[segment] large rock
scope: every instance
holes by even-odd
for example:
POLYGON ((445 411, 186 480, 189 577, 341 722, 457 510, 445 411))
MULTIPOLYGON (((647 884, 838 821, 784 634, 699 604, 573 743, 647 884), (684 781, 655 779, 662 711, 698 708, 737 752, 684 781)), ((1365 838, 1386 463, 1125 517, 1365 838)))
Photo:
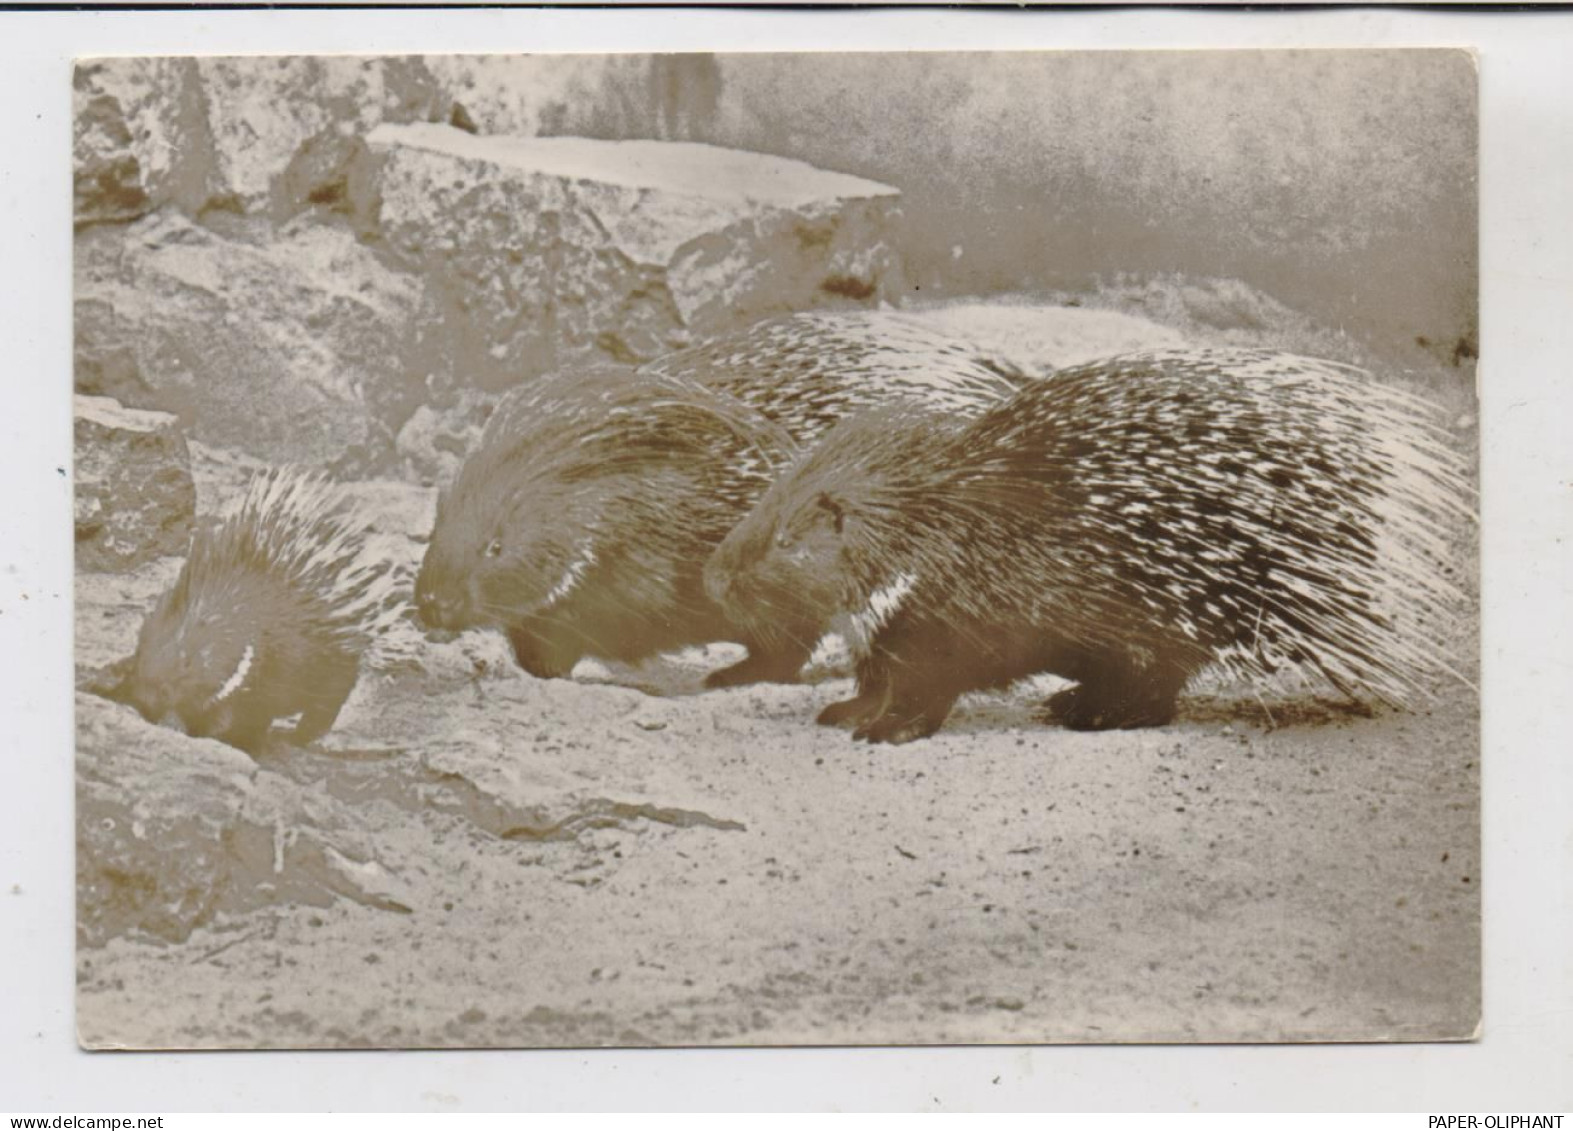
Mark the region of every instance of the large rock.
POLYGON ((393 432, 412 411, 433 368, 444 365, 441 345, 424 333, 419 283, 383 266, 373 253, 342 228, 304 223, 286 227, 265 243, 226 237, 168 213, 122 228, 94 228, 78 238, 76 272, 77 390, 116 397, 134 406, 176 413, 195 438, 275 462, 367 464, 379 451, 391 453, 393 432))
POLYGON ((710 55, 407 56, 403 57, 312 56, 89 59, 78 64, 74 77, 74 132, 77 222, 83 224, 125 221, 171 205, 194 217, 211 208, 286 219, 304 208, 339 203, 349 162, 363 134, 382 122, 445 122, 487 134, 587 133, 593 136, 688 137, 702 131, 714 113, 719 91, 718 65, 710 55))
POLYGON ((214 152, 216 181, 225 198, 241 211, 252 212, 267 204, 281 218, 316 196, 331 195, 334 179, 292 184, 285 178, 293 163, 307 147, 362 133, 386 118, 398 121, 446 119, 452 108, 419 59, 382 59, 347 56, 293 56, 267 60, 244 57, 216 57, 199 61, 214 152))
POLYGON ((456 369, 476 384, 494 388, 588 355, 625 362, 643 360, 767 315, 820 305, 879 301, 899 293, 899 261, 885 241, 899 193, 885 185, 770 156, 695 144, 562 138, 478 137, 448 126, 382 126, 370 133, 365 161, 352 173, 349 192, 360 229, 377 237, 444 296, 461 346, 456 369))
POLYGON ((77 396, 74 408, 75 476, 75 535, 77 568, 87 570, 125 570, 162 556, 183 553, 190 539, 196 499, 186 442, 172 414, 131 410, 108 398, 77 396))
POLYGON ((370 840, 354 810, 320 792, 260 768, 250 757, 218 742, 195 739, 143 722, 132 710, 94 696, 77 694, 77 878, 79 939, 89 946, 135 931, 177 942, 221 913, 239 914, 276 902, 324 906, 340 896, 390 910, 408 910, 399 897, 398 881, 372 859, 370 840))
POLYGON ((186 58, 84 60, 75 67, 73 89, 75 214, 78 224, 134 220, 164 202, 195 211, 211 196, 211 145, 196 89, 198 61, 186 58))
POLYGON ((131 58, 88 60, 78 64, 74 78, 74 133, 76 176, 76 216, 79 224, 130 219, 169 204, 193 216, 210 207, 250 213, 271 208, 289 213, 316 194, 331 193, 331 170, 318 182, 302 182, 299 160, 346 136, 363 132, 385 118, 405 121, 450 115, 451 107, 419 59, 291 56, 267 59, 214 56, 201 58, 131 58))
POLYGON ((396 436, 396 449, 403 478, 426 485, 451 483, 467 458, 480 444, 495 398, 467 390, 468 395, 438 407, 423 405, 416 409, 396 436))

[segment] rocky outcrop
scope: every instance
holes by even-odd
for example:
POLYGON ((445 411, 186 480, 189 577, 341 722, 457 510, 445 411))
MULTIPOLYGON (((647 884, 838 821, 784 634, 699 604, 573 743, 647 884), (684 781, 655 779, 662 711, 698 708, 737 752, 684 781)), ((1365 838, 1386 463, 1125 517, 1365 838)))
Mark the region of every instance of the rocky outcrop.
POLYGON ((466 390, 458 398, 446 398, 438 405, 420 405, 399 431, 395 441, 396 451, 405 478, 425 485, 450 483, 457 474, 465 458, 478 447, 495 399, 466 390))
POLYGON ((89 60, 78 63, 74 75, 73 125, 75 218, 79 225, 135 219, 164 203, 199 210, 210 195, 210 148, 194 90, 197 63, 194 59, 150 58, 142 60, 89 60))
POLYGON ((305 208, 339 202, 345 172, 359 138, 379 123, 441 122, 481 133, 531 136, 542 133, 673 138, 694 135, 713 117, 719 89, 719 69, 711 56, 557 56, 311 57, 144 57, 83 60, 73 75, 77 224, 127 221, 169 205, 195 217, 209 210, 266 215, 281 222, 305 208))
POLYGON ((221 913, 238 914, 277 903, 323 906, 340 896, 388 910, 409 910, 398 898, 397 880, 373 860, 368 838, 351 808, 276 774, 262 772, 249 756, 215 741, 198 740, 142 722, 130 709, 84 693, 76 700, 79 752, 77 767, 77 852, 78 936, 85 945, 99 945, 114 937, 138 931, 166 941, 180 941, 221 913))
POLYGON ((387 117, 404 121, 446 116, 452 109, 419 59, 295 56, 264 59, 218 57, 106 59, 81 61, 74 75, 77 224, 131 219, 170 204, 195 217, 205 210, 292 212, 323 186, 284 178, 303 151, 320 150, 327 141, 367 130, 387 117))
POLYGON ((710 56, 446 59, 323 57, 87 60, 76 69, 76 391, 176 415, 192 439, 271 462, 302 462, 356 475, 396 472, 429 482, 445 479, 478 425, 471 401, 562 365, 639 362, 764 316, 822 305, 862 305, 899 297, 901 270, 890 244, 896 189, 767 155, 686 143, 530 136, 579 128, 603 136, 679 137, 694 131, 720 93, 710 56))
POLYGON ((898 261, 885 240, 898 193, 888 186, 761 154, 692 144, 559 138, 478 137, 448 126, 383 126, 370 133, 364 161, 352 174, 349 194, 359 230, 384 242, 400 262, 445 295, 461 352, 456 365, 469 383, 496 388, 587 355, 623 362, 644 360, 758 317, 830 303, 867 302, 894 295, 899 285, 898 261))
POLYGON ((74 518, 77 568, 83 570, 121 570, 134 568, 160 556, 183 553, 190 539, 196 499, 186 442, 173 415, 128 409, 109 398, 77 396, 74 407, 75 481, 74 518))
POLYGON ((423 292, 417 280, 388 269, 344 228, 300 222, 264 241, 230 238, 171 213, 160 213, 123 228, 95 228, 78 239, 76 302, 77 390, 177 414, 194 438, 276 462, 362 466, 391 449, 393 431, 413 410, 430 374, 445 365, 441 344, 427 334, 441 319, 420 316, 423 292))

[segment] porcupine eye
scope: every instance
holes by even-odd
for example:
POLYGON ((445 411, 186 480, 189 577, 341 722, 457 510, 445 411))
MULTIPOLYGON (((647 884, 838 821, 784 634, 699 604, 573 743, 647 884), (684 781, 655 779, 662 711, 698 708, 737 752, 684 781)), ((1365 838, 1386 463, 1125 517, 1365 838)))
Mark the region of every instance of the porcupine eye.
POLYGON ((498 538, 494 538, 487 546, 484 553, 486 558, 497 558, 502 553, 502 541, 498 538))
POLYGON ((810 507, 804 508, 789 522, 784 522, 774 537, 774 547, 800 568, 827 554, 844 529, 844 513, 840 504, 828 493, 822 492, 810 507))
POLYGON ((843 533, 845 515, 841 503, 827 492, 821 492, 816 502, 821 511, 829 515, 832 521, 833 529, 838 534, 843 533))

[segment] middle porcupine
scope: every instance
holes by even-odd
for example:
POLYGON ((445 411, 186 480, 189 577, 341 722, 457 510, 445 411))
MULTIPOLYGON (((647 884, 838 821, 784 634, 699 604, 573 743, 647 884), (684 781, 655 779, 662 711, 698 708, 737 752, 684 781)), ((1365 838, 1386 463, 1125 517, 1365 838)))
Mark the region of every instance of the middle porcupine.
POLYGON ((508 632, 518 664, 536 676, 565 676, 583 655, 631 662, 687 645, 734 639, 749 647, 749 658, 710 676, 710 686, 793 678, 815 644, 773 627, 769 647, 725 618, 704 593, 701 571, 712 550, 760 496, 793 443, 811 443, 836 422, 868 406, 901 401, 937 414, 975 414, 1013 391, 1015 385, 962 342, 926 329, 909 315, 814 313, 769 321, 655 361, 635 372, 610 370, 562 374, 516 390, 499 405, 480 444, 444 497, 416 587, 417 605, 426 624, 448 630, 494 624, 508 632))
POLYGON ((825 709, 820 722, 853 724, 857 737, 899 743, 937 731, 960 695, 1047 671, 1076 682, 1048 705, 1067 726, 1088 729, 1157 725, 1172 718, 1177 694, 1196 672, 1215 662, 1253 679, 1285 662, 1306 664, 1351 696, 1401 704, 1445 668, 1447 612, 1459 595, 1447 572, 1449 531, 1470 514, 1469 490, 1432 405, 1346 366, 1262 351, 1201 349, 1134 354, 1060 370, 1051 382, 1029 385, 963 428, 890 410, 847 422, 775 482, 756 509, 727 536, 706 570, 711 597, 763 637, 773 622, 791 623, 798 634, 840 625, 856 656, 858 696, 825 709))

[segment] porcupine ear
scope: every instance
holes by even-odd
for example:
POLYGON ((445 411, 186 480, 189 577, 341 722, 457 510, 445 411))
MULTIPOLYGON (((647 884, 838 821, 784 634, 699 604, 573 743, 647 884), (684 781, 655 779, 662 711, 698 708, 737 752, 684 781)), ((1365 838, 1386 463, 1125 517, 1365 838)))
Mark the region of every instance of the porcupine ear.
POLYGON ((841 503, 827 491, 821 491, 816 501, 819 508, 830 516, 834 531, 838 534, 842 533, 844 529, 845 516, 844 509, 841 503))

